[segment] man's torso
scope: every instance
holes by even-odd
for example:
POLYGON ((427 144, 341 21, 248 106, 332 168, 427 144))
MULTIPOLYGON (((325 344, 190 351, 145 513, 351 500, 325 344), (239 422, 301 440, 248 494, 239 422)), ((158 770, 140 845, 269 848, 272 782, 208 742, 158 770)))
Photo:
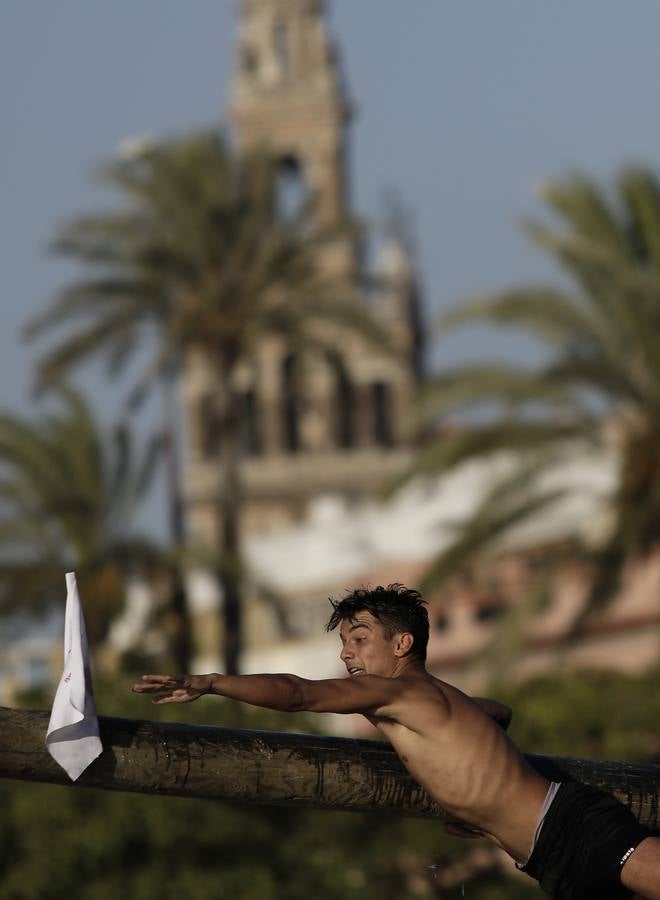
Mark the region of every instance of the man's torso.
POLYGON ((503 730, 468 697, 460 691, 425 672, 405 677, 411 688, 405 691, 396 718, 368 717, 390 741, 408 771, 450 815, 484 831, 518 860, 524 860, 529 852, 536 823, 549 783, 533 771, 503 730))

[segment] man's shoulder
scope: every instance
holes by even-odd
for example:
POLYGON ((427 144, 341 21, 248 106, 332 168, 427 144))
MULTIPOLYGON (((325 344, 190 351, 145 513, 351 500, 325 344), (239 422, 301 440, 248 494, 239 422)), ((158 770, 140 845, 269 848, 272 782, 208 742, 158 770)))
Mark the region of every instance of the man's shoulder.
POLYGON ((396 685, 396 694, 384 715, 369 720, 375 725, 383 730, 392 741, 399 728, 418 734, 426 733, 432 722, 435 727, 446 720, 451 711, 450 703, 442 690, 442 683, 429 675, 409 675, 404 673, 392 680, 396 685))
POLYGON ((404 696, 410 702, 418 701, 424 703, 431 703, 443 706, 449 702, 445 690, 446 684, 425 670, 408 673, 404 672, 398 678, 400 694, 404 696))
POLYGON ((441 691, 448 685, 425 669, 416 669, 405 671, 398 675, 396 679, 410 688, 424 691, 432 689, 441 691))

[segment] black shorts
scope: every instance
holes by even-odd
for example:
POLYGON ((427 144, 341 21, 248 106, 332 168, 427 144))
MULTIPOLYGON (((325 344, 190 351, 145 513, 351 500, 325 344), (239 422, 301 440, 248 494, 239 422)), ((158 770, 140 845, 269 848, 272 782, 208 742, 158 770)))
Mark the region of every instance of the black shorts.
POLYGON ((541 888, 556 900, 625 900, 635 893, 622 886, 620 878, 621 870, 630 853, 650 833, 625 806, 613 797, 592 787, 577 783, 562 783, 546 815, 536 844, 529 859, 521 870, 539 881, 541 888))

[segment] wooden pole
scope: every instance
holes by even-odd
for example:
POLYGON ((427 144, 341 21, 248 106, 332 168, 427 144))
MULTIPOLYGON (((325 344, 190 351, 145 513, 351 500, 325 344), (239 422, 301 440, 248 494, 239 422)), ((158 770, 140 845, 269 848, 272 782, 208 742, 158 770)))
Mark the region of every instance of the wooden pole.
MULTIPOLYGON (((75 786, 156 794, 215 799, 233 802, 315 808, 441 819, 445 813, 406 772, 388 743, 376 741, 99 717, 104 753, 75 781, 75 786)), ((572 780, 594 785, 618 797, 647 826, 660 834, 660 767, 541 756, 527 756, 537 771, 554 780, 572 780)), ((0 777, 72 785, 67 775, 51 758, 44 745, 49 712, 0 708, 0 777)))

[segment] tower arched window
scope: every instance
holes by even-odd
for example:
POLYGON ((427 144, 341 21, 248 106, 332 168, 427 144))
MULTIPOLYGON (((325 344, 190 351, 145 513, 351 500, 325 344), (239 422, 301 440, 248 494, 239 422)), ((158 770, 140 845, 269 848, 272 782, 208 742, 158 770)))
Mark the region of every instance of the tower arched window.
POLYGON ((282 366, 282 405, 284 449, 291 453, 297 452, 300 448, 299 396, 296 372, 296 358, 294 354, 289 354, 284 360, 282 366))
POLYGON ((199 438, 199 448, 202 458, 207 459, 217 456, 220 450, 221 430, 214 394, 207 393, 200 398, 198 408, 199 438))
POLYGON ((243 453, 248 456, 257 456, 261 454, 262 450, 258 403, 255 390, 251 388, 246 391, 242 396, 241 423, 241 444, 243 453))
POLYGON ((308 188, 302 165, 294 155, 286 155, 279 160, 277 168, 276 195, 276 201, 277 217, 280 222, 289 224, 295 222, 299 217, 308 201, 308 188))
POLYGON ((244 44, 241 48, 240 54, 241 66, 244 73, 249 76, 255 76, 258 70, 259 62, 258 56, 254 48, 248 44, 244 44))
POLYGON ((329 363, 334 375, 334 432, 336 444, 339 448, 348 449, 354 446, 355 441, 354 426, 355 404, 355 391, 345 366, 339 358, 330 358, 329 363))
POLYGON ((391 447, 393 444, 393 434, 391 412, 391 402, 390 389, 387 383, 379 381, 373 384, 372 388, 373 430, 373 441, 377 446, 386 447, 391 447))
POLYGON ((289 37, 287 27, 285 23, 282 19, 277 19, 273 28, 273 43, 280 80, 285 81, 288 79, 290 68, 290 58, 289 37))

